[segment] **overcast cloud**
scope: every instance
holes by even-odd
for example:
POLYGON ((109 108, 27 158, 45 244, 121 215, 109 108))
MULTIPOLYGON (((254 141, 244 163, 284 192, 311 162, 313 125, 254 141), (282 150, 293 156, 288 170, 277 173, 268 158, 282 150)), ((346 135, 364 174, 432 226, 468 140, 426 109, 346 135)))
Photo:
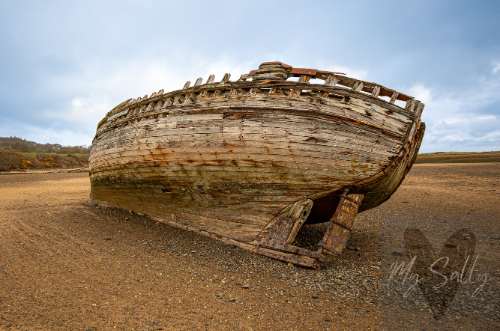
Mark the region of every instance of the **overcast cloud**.
POLYGON ((423 115, 427 128, 421 152, 450 151, 481 151, 500 150, 500 1, 417 1, 410 4, 406 1, 191 1, 187 2, 145 1, 88 1, 0 1, 0 136, 16 136, 43 143, 59 143, 65 145, 90 145, 97 123, 114 106, 125 100, 163 89, 167 91, 181 88, 186 81, 214 74, 220 79, 225 72, 231 73, 233 78, 257 68, 261 62, 278 60, 294 66, 327 70, 340 70, 349 76, 375 82, 414 96, 426 104, 423 115))

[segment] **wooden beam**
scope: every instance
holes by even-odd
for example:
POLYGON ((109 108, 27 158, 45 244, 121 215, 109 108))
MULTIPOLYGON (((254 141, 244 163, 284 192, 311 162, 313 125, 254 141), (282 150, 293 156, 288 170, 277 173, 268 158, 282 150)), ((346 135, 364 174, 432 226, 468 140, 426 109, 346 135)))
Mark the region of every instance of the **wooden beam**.
POLYGON ((335 87, 336 85, 339 81, 339 79, 337 77, 333 76, 329 76, 326 80, 324 84, 326 86, 328 86, 335 87))
POLYGON ((364 83, 361 81, 356 81, 353 86, 352 89, 353 91, 358 92, 362 90, 364 86, 364 83))
POLYGON ((410 112, 414 110, 415 104, 415 99, 410 99, 406 102, 405 109, 410 112))
POLYGON ((308 83, 310 81, 311 77, 310 75, 301 75, 298 81, 298 82, 303 83, 308 83))
POLYGON ((390 104, 394 104, 397 99, 397 98, 399 94, 398 92, 394 91, 392 95, 390 100, 390 104))
POLYGON ((247 74, 242 74, 240 77, 239 81, 245 81, 249 78, 251 77, 247 74))
POLYGON ((415 114, 417 119, 419 119, 423 110, 423 109, 425 105, 419 101, 418 100, 418 104, 415 109, 415 114))
POLYGON ((229 81, 231 74, 229 73, 225 73, 225 76, 224 74, 222 81, 221 79, 221 83, 225 83, 229 82, 229 81))
POLYGON ((211 74, 207 80, 206 84, 212 84, 214 82, 215 76, 213 73, 212 76, 211 74))

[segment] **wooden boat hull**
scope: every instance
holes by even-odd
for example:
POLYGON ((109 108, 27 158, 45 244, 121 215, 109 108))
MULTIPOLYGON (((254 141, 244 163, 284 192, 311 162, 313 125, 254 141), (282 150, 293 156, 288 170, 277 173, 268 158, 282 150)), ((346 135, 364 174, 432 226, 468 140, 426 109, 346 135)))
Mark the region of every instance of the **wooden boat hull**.
POLYGON ((384 201, 394 192, 411 165, 423 135, 419 121, 422 105, 412 100, 407 102, 411 107, 404 109, 359 91, 344 88, 293 82, 253 81, 223 82, 216 84, 207 84, 164 94, 156 94, 138 101, 128 101, 116 107, 101 122, 93 142, 90 160, 91 196, 94 201, 110 206, 114 206, 145 214, 157 220, 205 234, 262 254, 307 266, 316 266, 320 255, 309 252, 291 253, 275 242, 267 248, 262 247, 265 237, 282 216, 294 208, 307 215, 298 226, 298 216, 283 223, 297 232, 302 224, 328 222, 335 214, 345 187, 364 198, 360 211, 372 208, 384 201), (309 207, 300 205, 304 200, 309 207))

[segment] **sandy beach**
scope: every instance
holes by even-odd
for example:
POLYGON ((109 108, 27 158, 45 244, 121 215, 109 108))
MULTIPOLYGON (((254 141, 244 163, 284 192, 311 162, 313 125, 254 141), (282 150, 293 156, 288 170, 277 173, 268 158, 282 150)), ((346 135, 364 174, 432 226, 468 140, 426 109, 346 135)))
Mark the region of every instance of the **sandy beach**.
MULTIPOLYGON (((31 173, 0 173, 0 330, 228 330, 298 330, 383 329, 384 312, 381 307, 381 223, 387 215, 432 214, 498 215, 500 211, 500 163, 452 164, 416 164, 392 199, 376 208, 358 215, 348 247, 341 257, 330 256, 319 271, 301 268, 244 251, 202 236, 171 227, 121 209, 101 208, 91 203, 89 178, 87 172, 31 173)), ((477 327, 463 322, 450 312, 441 322, 429 321, 429 330, 441 328, 469 329, 477 327)), ((497 318, 474 319, 478 326, 488 330, 498 319, 498 293, 495 305, 490 306, 497 318)), ((315 229, 311 226, 308 234, 314 237, 315 229)), ((488 228, 488 223, 480 223, 477 227, 488 228)))

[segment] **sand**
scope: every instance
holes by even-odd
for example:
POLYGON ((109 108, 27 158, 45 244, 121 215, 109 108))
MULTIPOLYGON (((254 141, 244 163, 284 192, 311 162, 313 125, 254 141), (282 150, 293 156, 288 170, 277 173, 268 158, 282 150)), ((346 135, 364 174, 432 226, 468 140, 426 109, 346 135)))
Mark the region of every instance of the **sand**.
MULTIPOLYGON (((319 271, 304 269, 250 253, 201 236, 154 222, 144 217, 118 209, 97 208, 89 199, 90 185, 87 173, 0 174, 0 329, 43 330, 260 330, 296 330, 383 329, 384 313, 381 308, 380 278, 381 274, 381 218, 391 215, 440 213, 495 214, 500 213, 500 163, 463 164, 419 164, 414 167, 402 185, 388 202, 358 216, 352 237, 342 257, 330 257, 319 271)), ((457 323, 455 329, 471 329, 470 325, 457 323)), ((429 329, 447 327, 430 322, 429 329)))

